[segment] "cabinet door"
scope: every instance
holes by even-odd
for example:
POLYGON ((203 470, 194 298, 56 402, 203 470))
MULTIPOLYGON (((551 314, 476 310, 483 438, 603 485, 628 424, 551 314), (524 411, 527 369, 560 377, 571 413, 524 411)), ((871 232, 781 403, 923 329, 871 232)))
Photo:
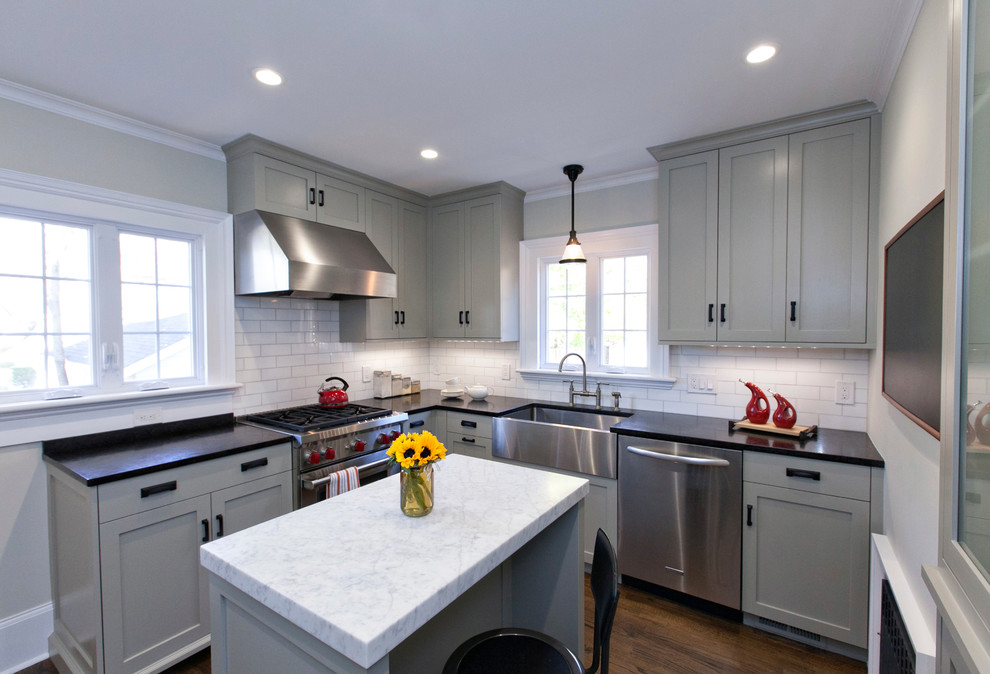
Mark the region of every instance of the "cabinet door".
POLYGON ((718 284, 717 333, 719 341, 740 342, 775 342, 784 340, 786 251, 787 183, 787 137, 782 137, 753 142, 719 150, 718 284))
POLYGON ((317 175, 318 208, 316 220, 322 223, 358 231, 366 231, 365 218, 365 188, 331 177, 323 175, 317 175))
MULTIPOLYGON (((366 233, 376 247, 397 274, 400 288, 403 280, 397 264, 397 234, 398 202, 394 198, 368 190, 366 209, 366 233)), ((393 338, 398 336, 397 301, 389 298, 367 300, 367 339, 393 338)))
POLYGON ((452 204, 436 208, 433 212, 430 232, 431 250, 433 257, 430 264, 431 275, 433 337, 455 338, 464 336, 465 286, 465 255, 464 209, 462 204, 452 204))
POLYGON ((718 150, 660 162, 659 170, 659 237, 661 250, 665 250, 666 260, 660 271, 660 339, 664 341, 704 341, 710 343, 716 340, 716 323, 718 239, 718 150))
POLYGON ((429 335, 428 266, 426 211, 423 207, 410 203, 398 201, 398 246, 397 250, 398 264, 396 271, 398 275, 398 308, 400 312, 399 335, 404 338, 425 338, 429 335))
POLYGON ((870 152, 870 120, 859 120, 791 135, 789 139, 787 254, 787 307, 786 338, 788 342, 814 342, 857 343, 866 341, 870 152))
POLYGON ((100 549, 104 635, 104 657, 107 674, 139 671, 202 639, 205 646, 209 636, 209 600, 206 575, 199 564, 199 547, 210 534, 210 495, 204 495, 104 523, 100 527, 100 549))
POLYGON ((316 194, 317 178, 316 173, 263 155, 254 155, 255 206, 259 209, 294 217, 310 220, 316 219, 316 194))
POLYGON ((465 216, 467 232, 465 254, 468 264, 465 271, 467 280, 465 295, 467 313, 465 317, 465 336, 475 338, 500 338, 501 266, 498 229, 500 221, 499 197, 493 196, 468 201, 465 205, 465 216))
POLYGON ((244 483, 211 493, 214 538, 228 535, 290 512, 292 508, 292 488, 291 473, 285 472, 244 483))
POLYGON ((867 647, 870 503, 863 501, 746 482, 744 486, 743 533, 743 611, 783 623, 863 648, 867 647))

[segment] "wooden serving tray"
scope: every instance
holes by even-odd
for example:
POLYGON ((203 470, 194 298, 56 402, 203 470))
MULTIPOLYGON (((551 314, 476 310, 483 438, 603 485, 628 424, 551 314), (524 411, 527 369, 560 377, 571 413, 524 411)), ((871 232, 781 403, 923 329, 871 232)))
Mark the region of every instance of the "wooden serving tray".
POLYGON ((752 423, 747 418, 737 421, 729 420, 729 432, 738 429, 748 430, 783 436, 796 437, 803 441, 817 436, 818 429, 817 425, 810 427, 796 425, 791 428, 779 428, 771 423, 761 424, 752 423))

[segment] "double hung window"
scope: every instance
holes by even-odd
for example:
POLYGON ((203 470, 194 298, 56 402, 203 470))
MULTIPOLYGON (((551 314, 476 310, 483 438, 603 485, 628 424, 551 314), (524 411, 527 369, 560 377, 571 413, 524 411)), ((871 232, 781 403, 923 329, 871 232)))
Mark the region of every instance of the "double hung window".
POLYGON ((203 382, 202 311, 197 292, 202 247, 196 236, 161 232, 100 221, 32 215, 13 212, 0 214, 0 400, 9 402, 47 397, 67 397, 194 384, 203 382))
MULTIPOLYGON (((580 235, 588 263, 558 263, 563 244, 559 237, 524 241, 522 245, 522 289, 532 289, 521 298, 521 365, 524 373, 535 371, 556 372, 562 358, 569 353, 577 353, 586 361, 588 372, 600 375, 624 375, 653 378, 666 377, 668 351, 657 343, 657 226, 638 226, 580 235)), ((576 359, 567 364, 577 364, 576 359)))

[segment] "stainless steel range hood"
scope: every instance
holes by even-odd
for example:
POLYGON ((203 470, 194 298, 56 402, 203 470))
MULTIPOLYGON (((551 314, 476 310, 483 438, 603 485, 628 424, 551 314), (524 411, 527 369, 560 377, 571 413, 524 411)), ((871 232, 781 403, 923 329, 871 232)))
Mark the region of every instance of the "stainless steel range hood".
POLYGON ((259 295, 341 300, 345 299, 392 298, 397 296, 396 274, 365 233, 263 211, 255 210, 234 216, 235 295, 259 295))

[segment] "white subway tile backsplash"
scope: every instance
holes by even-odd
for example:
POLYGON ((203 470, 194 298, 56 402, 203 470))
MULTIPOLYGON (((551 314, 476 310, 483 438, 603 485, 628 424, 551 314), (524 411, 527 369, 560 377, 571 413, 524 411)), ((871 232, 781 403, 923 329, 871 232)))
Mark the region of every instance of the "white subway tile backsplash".
MULTIPOLYGON (((371 382, 361 382, 361 368, 387 369, 421 381, 422 388, 442 388, 446 380, 457 375, 464 384, 478 383, 491 387, 495 394, 567 402, 567 384, 559 381, 526 380, 519 375, 519 343, 430 340, 397 340, 381 342, 343 343, 339 341, 339 303, 328 301, 236 297, 235 359, 239 381, 245 387, 235 398, 235 415, 314 402, 319 385, 329 376, 340 376, 348 382, 351 399, 372 398, 371 382), (510 365, 511 380, 501 380, 502 364, 510 365)), ((749 394, 738 378, 778 390, 798 409, 799 424, 853 430, 865 430, 869 376, 867 350, 761 347, 670 346, 670 373, 679 379, 671 390, 632 384, 606 388, 604 397, 610 403, 609 392, 619 390, 623 408, 712 416, 718 418, 742 418, 749 394), (684 379, 688 373, 706 374, 716 378, 717 394, 687 394, 684 379), (834 404, 835 380, 852 381, 856 387, 855 405, 843 406, 834 404)), ((973 382, 972 390, 989 391, 985 378, 973 382)))

